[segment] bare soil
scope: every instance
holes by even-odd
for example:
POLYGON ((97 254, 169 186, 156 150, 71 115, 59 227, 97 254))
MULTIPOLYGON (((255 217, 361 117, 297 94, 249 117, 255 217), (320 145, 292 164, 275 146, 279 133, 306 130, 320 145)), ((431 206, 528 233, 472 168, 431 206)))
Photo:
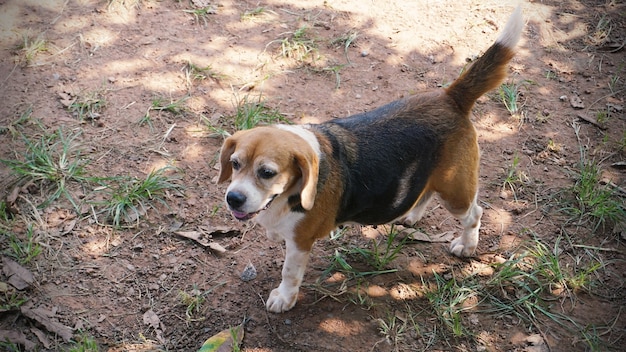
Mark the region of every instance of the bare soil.
MULTIPOLYGON (((130 176, 142 178, 153 169, 173 165, 185 191, 168 195, 167 206, 158 203, 136 222, 116 229, 91 201, 95 186, 68 184, 70 192, 86 202, 78 212, 63 198, 44 207, 35 207, 46 198, 44 186, 21 187, 15 199, 15 177, 6 165, 0 166, 0 196, 13 206, 0 239, 3 256, 10 257, 9 232, 23 239, 30 223, 44 251, 23 267, 33 274, 34 282, 24 290, 3 289, 4 296, 14 294, 27 300, 25 306, 46 316, 38 320, 15 308, 0 310, 0 331, 18 333, 38 347, 21 346, 19 350, 64 351, 73 345, 63 338, 59 325, 42 325, 43 320, 69 328, 74 341, 93 336, 102 351, 196 351, 208 337, 247 320, 242 351, 557 351, 622 350, 626 342, 624 235, 570 220, 557 199, 574 183, 582 151, 604 168, 601 181, 626 190, 625 157, 626 7, 622 1, 539 1, 521 2, 527 24, 507 82, 519 84, 520 114, 510 115, 496 90, 481 98, 473 111, 482 151, 480 198, 485 210, 477 256, 466 261, 449 255, 446 243, 417 242, 406 245, 388 268, 396 272, 348 280, 330 268, 335 251, 356 247, 371 248, 378 229, 349 227, 343 238, 316 243, 296 308, 283 314, 267 314, 263 301, 279 281, 284 251, 281 244, 268 240, 261 229, 233 220, 223 204, 224 185, 216 184, 216 160, 222 140, 208 125, 232 132, 237 101, 259 99, 293 123, 314 123, 365 111, 423 89, 435 89, 451 82, 471 60, 493 43, 515 5, 494 0, 420 1, 191 1, 0 0, 0 159, 18 159, 26 149, 18 131, 32 138, 60 129, 80 133, 76 143, 90 175, 101 177, 130 176), (563 267, 574 267, 592 253, 603 267, 593 275, 594 288, 556 293, 545 305, 549 311, 569 317, 597 339, 595 345, 585 341, 585 335, 541 315, 532 323, 510 316, 470 309, 462 315, 468 333, 458 337, 441 324, 419 289, 433 281, 433 271, 446 278, 459 277, 510 257, 525 241, 539 239, 551 249, 559 242, 563 267), (304 26, 317 46, 316 60, 281 57, 280 39, 304 26), (80 117, 68 109, 69 102, 91 95, 100 96, 107 104, 93 115, 80 117), (210 239, 227 249, 222 255, 175 232, 212 234, 210 239), (26 38, 44 38, 47 47, 28 60, 21 46, 26 38), (200 68, 210 66, 214 76, 188 80, 184 69, 189 61, 200 68), (381 321, 405 322, 416 319, 405 332, 381 333, 381 321), (169 103, 183 99, 180 112, 149 109, 157 98, 169 103), (189 315, 182 296, 200 294, 205 300, 189 315), (240 276, 249 263, 258 271, 254 279, 244 282, 240 276), (514 163, 515 188, 506 187, 505 180, 514 163), (334 40, 352 33, 358 36, 348 45, 334 40), (211 5, 208 15, 190 12, 211 5), (16 122, 30 108, 30 120, 16 122), (139 123, 149 114, 150 123, 139 123)), ((424 232, 435 234, 459 230, 459 224, 437 205, 420 225, 424 232)), ((351 258, 352 266, 369 270, 359 258, 351 258)), ((5 270, 0 282, 8 281, 5 270)))

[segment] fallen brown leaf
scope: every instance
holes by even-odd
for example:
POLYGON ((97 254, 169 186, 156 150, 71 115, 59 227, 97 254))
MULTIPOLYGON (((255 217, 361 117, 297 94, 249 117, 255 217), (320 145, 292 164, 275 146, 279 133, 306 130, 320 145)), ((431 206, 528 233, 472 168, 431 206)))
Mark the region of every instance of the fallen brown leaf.
POLYGON ((31 327, 31 331, 38 339, 43 345, 46 349, 50 349, 52 346, 52 344, 50 340, 44 332, 34 327, 31 327))
POLYGON ((62 324, 54 319, 50 316, 50 312, 46 310, 41 308, 37 308, 31 309, 31 305, 30 307, 25 305, 20 308, 21 313, 28 318, 34 320, 46 328, 50 332, 55 334, 59 336, 66 342, 70 342, 72 338, 73 334, 73 330, 69 327, 62 324))
POLYGON ((24 346, 26 351, 31 351, 35 349, 36 345, 35 343, 27 339, 23 332, 19 331, 11 330, 0 330, 0 341, 7 341, 24 346))
POLYGON ((454 231, 448 231, 438 234, 427 234, 413 228, 401 226, 397 226, 398 231, 401 239, 405 237, 411 241, 415 241, 435 243, 450 242, 454 237, 454 231))
POLYGON ((578 113, 576 116, 581 119, 594 125, 603 130, 605 130, 607 127, 599 122, 598 122, 596 118, 589 116, 583 113, 578 113))
POLYGON ((158 316, 152 309, 150 309, 144 313, 143 318, 144 323, 152 327, 156 334, 157 340, 162 343, 165 343, 165 339, 163 337, 163 332, 165 329, 158 316))
POLYGON ((22 266, 16 262, 6 257, 3 257, 3 272, 8 278, 8 283, 14 287, 19 290, 23 290, 31 286, 34 281, 34 277, 32 273, 27 269, 22 266))
POLYGON ((201 245, 221 254, 227 251, 223 246, 216 242, 211 240, 212 237, 217 234, 221 235, 228 234, 239 231, 230 228, 222 227, 216 227, 214 228, 210 228, 212 232, 198 231, 175 231, 174 234, 186 238, 191 239, 195 241, 201 245))

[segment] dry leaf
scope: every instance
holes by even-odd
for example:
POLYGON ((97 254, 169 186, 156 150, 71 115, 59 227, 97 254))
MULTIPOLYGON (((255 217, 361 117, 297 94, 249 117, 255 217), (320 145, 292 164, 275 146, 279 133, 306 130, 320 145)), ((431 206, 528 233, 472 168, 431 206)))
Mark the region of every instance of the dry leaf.
POLYGON ((157 314, 151 309, 147 311, 146 311, 143 316, 143 322, 148 325, 154 328, 155 329, 159 329, 160 327, 160 320, 157 314))
POLYGON ((231 237, 238 236, 242 233, 239 230, 231 227, 221 226, 203 226, 199 228, 202 232, 208 234, 208 236, 220 236, 231 237))
POLYGON ((398 232, 401 237, 406 237, 408 240, 434 243, 438 243, 449 242, 454 239, 454 231, 449 231, 438 234, 427 234, 415 229, 401 226, 398 226, 398 232))
POLYGON ((573 95, 575 96, 570 97, 570 104, 573 108, 578 109, 583 109, 585 106, 583 102, 579 96, 573 95))
POLYGON ((223 330, 222 331, 206 340, 198 352, 230 352, 235 350, 234 346, 239 346, 244 338, 244 328, 245 322, 235 327, 223 330))
POLYGON ((8 212, 12 214, 19 214, 19 209, 16 204, 17 199, 21 190, 21 187, 14 187, 12 191, 6 196, 6 207, 8 212))
POLYGON ((12 190, 6 197, 6 202, 11 204, 15 203, 17 199, 21 189, 21 187, 17 187, 17 186, 12 189, 12 190))
POLYGON ((16 262, 6 257, 3 257, 3 271, 5 275, 9 278, 8 281, 12 286, 19 290, 23 290, 31 286, 34 281, 34 277, 32 273, 28 270, 16 262))
POLYGON ((143 316, 143 322, 148 325, 152 327, 155 331, 157 339, 162 343, 165 343, 165 340, 162 335, 164 328, 162 325, 158 316, 151 308, 150 310, 146 311, 143 316))
POLYGON ((24 346, 25 350, 30 351, 35 350, 36 344, 33 342, 27 339, 25 335, 21 331, 9 330, 0 330, 0 341, 9 341, 15 344, 24 346))
POLYGON ((203 246, 208 248, 219 253, 224 253, 228 250, 221 245, 216 242, 210 241, 211 237, 216 233, 221 234, 230 233, 237 230, 226 228, 211 228, 215 231, 209 233, 208 236, 205 232, 193 231, 178 231, 174 232, 176 235, 190 239, 195 241, 203 246))
POLYGON ((218 243, 216 242, 210 242, 207 247, 221 254, 221 253, 225 253, 227 251, 226 248, 225 248, 218 243))
POLYGON ((64 107, 69 108, 77 99, 75 95, 70 92, 64 91, 58 93, 60 100, 61 103, 64 107))
POLYGON ((203 233, 196 231, 176 231, 175 234, 179 236, 191 239, 206 247, 210 243, 203 233))
POLYGON ((32 327, 31 326, 31 331, 39 340, 44 346, 46 349, 50 349, 52 346, 52 344, 50 340, 44 332, 36 328, 32 327))
POLYGON ((583 113, 578 113, 577 116, 579 118, 596 126, 604 130, 607 128, 605 125, 598 122, 596 118, 594 117, 589 116, 583 113))
POLYGON ((22 314, 28 318, 36 321, 40 324, 44 326, 48 331, 59 336, 66 342, 70 342, 73 336, 73 332, 71 328, 62 324, 55 320, 54 321, 50 315, 50 312, 44 309, 40 308, 31 309, 30 306, 22 306, 20 309, 22 314))

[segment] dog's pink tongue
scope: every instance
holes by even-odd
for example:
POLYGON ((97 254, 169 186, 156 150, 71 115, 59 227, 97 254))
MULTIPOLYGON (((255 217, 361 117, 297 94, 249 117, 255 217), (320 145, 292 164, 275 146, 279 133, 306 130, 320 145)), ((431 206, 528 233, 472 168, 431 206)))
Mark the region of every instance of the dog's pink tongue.
POLYGON ((239 219, 244 218, 247 216, 247 213, 235 211, 233 210, 232 212, 233 216, 239 219))

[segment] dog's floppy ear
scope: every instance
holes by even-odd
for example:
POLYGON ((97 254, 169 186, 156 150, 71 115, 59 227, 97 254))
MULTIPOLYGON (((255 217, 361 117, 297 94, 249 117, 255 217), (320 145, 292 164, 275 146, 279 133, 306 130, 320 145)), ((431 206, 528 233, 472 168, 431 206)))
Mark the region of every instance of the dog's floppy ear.
POLYGON ((220 174, 218 179, 218 183, 222 183, 230 178, 232 174, 232 166, 230 160, 230 158, 233 153, 235 149, 236 144, 235 139, 231 136, 225 140, 221 149, 220 158, 220 163, 221 165, 220 170, 220 174))
POLYGON ((301 200, 301 204, 304 209, 309 210, 313 207, 317 191, 317 186, 319 174, 319 158, 312 150, 307 152, 299 152, 294 155, 297 164, 300 169, 302 176, 302 188, 300 196, 301 200))

